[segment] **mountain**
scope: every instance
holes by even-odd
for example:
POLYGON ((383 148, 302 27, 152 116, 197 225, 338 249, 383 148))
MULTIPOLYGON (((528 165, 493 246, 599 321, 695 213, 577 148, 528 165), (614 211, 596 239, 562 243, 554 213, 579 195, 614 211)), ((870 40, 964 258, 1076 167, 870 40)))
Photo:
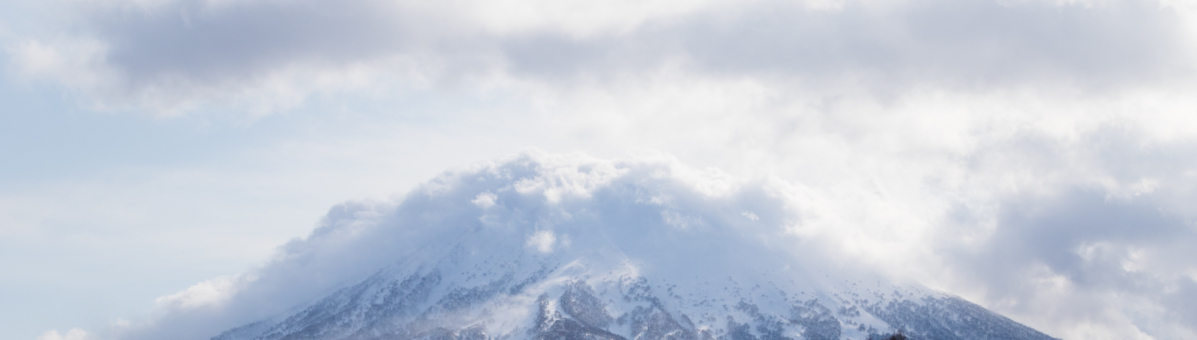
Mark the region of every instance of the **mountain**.
POLYGON ((911 339, 1047 339, 1051 337, 955 296, 913 284, 899 284, 876 275, 843 267, 807 242, 793 228, 802 223, 799 204, 775 183, 740 181, 715 173, 691 170, 669 161, 626 162, 529 154, 516 159, 442 176, 411 193, 397 206, 363 208, 328 221, 306 243, 334 234, 363 244, 342 249, 392 256, 372 273, 302 307, 225 331, 211 340, 518 339, 671 339, 684 340, 879 339, 900 332, 911 339))

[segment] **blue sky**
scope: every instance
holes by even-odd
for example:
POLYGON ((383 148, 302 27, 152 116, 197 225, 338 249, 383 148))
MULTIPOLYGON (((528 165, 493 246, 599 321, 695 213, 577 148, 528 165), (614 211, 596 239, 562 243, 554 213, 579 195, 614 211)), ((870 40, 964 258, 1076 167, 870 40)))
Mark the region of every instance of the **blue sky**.
POLYGON ((689 166, 746 178, 776 178, 804 196, 814 222, 801 229, 825 237, 839 253, 878 268, 900 268, 932 287, 950 291, 1060 338, 1175 339, 1197 335, 1197 310, 1175 302, 1197 300, 1197 211, 1188 203, 1197 197, 1197 119, 1196 6, 1181 1, 616 1, 292 1, 252 0, 2 1, 0 5, 0 268, 0 326, 4 339, 119 339, 119 330, 170 314, 160 299, 211 279, 239 275, 267 263, 282 243, 306 236, 332 206, 347 201, 391 201, 436 174, 533 150, 614 158, 666 154, 689 166))

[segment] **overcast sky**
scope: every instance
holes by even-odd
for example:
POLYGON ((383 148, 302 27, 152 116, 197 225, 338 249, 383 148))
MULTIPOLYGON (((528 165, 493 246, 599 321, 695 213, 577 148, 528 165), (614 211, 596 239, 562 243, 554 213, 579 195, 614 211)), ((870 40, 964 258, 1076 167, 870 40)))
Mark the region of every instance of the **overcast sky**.
POLYGON ((424 1, 384 0, 0 0, 0 327, 2 340, 110 339, 113 329, 154 322, 171 311, 168 297, 204 281, 211 284, 264 266, 286 241, 308 236, 332 207, 347 201, 389 203, 441 172, 510 157, 526 150, 586 154, 600 158, 675 157, 679 164, 748 179, 767 178, 804 197, 808 231, 816 231, 840 254, 885 271, 900 272, 1064 339, 1197 339, 1197 159, 1197 4, 1187 1, 1059 0, 661 1, 477 0, 424 1))

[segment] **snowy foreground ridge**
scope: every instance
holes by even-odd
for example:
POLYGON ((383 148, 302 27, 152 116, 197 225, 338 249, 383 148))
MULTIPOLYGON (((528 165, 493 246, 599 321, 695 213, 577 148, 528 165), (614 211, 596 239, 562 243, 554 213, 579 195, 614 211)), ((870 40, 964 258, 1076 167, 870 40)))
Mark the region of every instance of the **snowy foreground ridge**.
POLYGON ((328 268, 378 262, 377 266, 299 306, 221 333, 212 340, 351 339, 855 339, 881 338, 900 330, 911 339, 1048 339, 1052 338, 957 297, 911 284, 895 284, 876 276, 833 269, 804 249, 801 235, 790 230, 801 222, 798 200, 768 182, 742 182, 682 167, 670 161, 610 161, 534 154, 439 177, 416 190, 395 206, 340 206, 308 240, 297 241, 275 267, 302 267, 302 263, 325 263, 328 268))

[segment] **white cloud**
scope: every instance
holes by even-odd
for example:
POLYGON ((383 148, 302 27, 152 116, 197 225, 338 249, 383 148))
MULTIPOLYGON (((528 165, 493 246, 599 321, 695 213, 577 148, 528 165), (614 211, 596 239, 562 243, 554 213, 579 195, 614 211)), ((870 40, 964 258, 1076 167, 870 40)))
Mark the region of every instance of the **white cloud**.
POLYGON ((57 330, 47 331, 36 339, 38 340, 85 340, 94 339, 86 332, 79 329, 72 329, 61 335, 57 330))
MULTIPOLYGON (((1197 310, 1180 302, 1196 297, 1192 200, 1197 198, 1197 178, 1192 171, 1197 130, 1193 48, 1197 10, 1183 2, 1123 1, 902 1, 607 2, 465 1, 433 4, 385 1, 163 1, 70 3, 77 25, 53 35, 18 36, 7 48, 14 70, 24 77, 45 79, 83 94, 97 108, 133 108, 168 115, 201 115, 212 106, 255 117, 301 108, 320 97, 353 92, 380 103, 394 97, 422 97, 368 113, 398 119, 319 143, 300 135, 281 147, 256 150, 261 157, 290 165, 274 171, 303 185, 287 183, 268 173, 238 184, 266 192, 294 184, 328 196, 319 180, 373 194, 390 173, 349 169, 460 165, 534 145, 555 151, 582 150, 607 157, 658 149, 694 167, 653 167, 650 176, 669 177, 700 194, 716 198, 742 187, 745 178, 768 180, 796 213, 781 222, 789 232, 858 262, 906 271, 932 285, 955 292, 1060 337, 1186 338, 1197 323, 1197 310)), ((484 208, 487 226, 515 214, 507 205, 526 206, 514 196, 534 194, 547 205, 588 198, 627 171, 602 161, 586 171, 570 170, 574 158, 544 156, 536 163, 561 172, 523 178, 508 191, 474 191, 454 203, 484 208)), ((348 204, 335 209, 312 237, 285 246, 283 254, 346 278, 379 261, 367 258, 361 267, 339 268, 331 264, 356 259, 347 250, 391 205, 348 204)), ((245 293, 294 302, 338 282, 312 282, 310 286, 245 293)), ((173 304, 200 305, 229 289, 203 285, 168 300, 173 304)), ((33 212, 7 199, 1 219, 31 230, 33 212)), ((738 221, 770 222, 770 213, 749 205, 733 213, 738 221)), ((463 185, 446 176, 420 190, 452 190, 463 185)), ((693 229, 698 222, 665 210, 656 216, 693 229)), ((663 206, 685 203, 687 197, 659 195, 642 199, 663 206)), ((537 249, 555 250, 550 232, 526 243, 537 249)), ((282 265, 265 269, 280 278, 302 273, 282 265)), ((213 325, 260 316, 244 313, 213 325)))
POLYGON ((238 282, 237 278, 231 277, 219 277, 196 284, 181 292, 157 298, 155 302, 166 308, 184 308, 217 307, 235 294, 238 282))
POLYGON ((238 107, 261 114, 292 109, 314 94, 348 91, 370 92, 385 88, 398 91, 415 86, 469 87, 505 78, 570 87, 602 84, 602 80, 679 68, 687 73, 722 79, 756 79, 792 86, 865 90, 880 95, 896 95, 923 86, 971 91, 1032 84, 1100 91, 1185 82, 1193 76, 1192 39, 1184 24, 1191 12, 1140 1, 1080 3, 970 1, 801 3, 778 1, 735 2, 465 1, 434 4, 369 0, 288 2, 175 0, 157 2, 150 6, 131 6, 117 1, 74 5, 87 33, 67 40, 31 39, 16 48, 15 66, 27 74, 46 77, 88 93, 98 104, 177 114, 205 107, 238 107))
POLYGON ((497 197, 495 194, 488 192, 484 192, 477 195, 472 201, 470 202, 483 209, 487 209, 495 205, 497 197))
MULTIPOLYGON (((1025 194, 1002 189, 986 191, 978 206, 962 205, 970 200, 925 193, 963 184, 965 193, 989 186, 987 177, 1007 177, 1008 169, 991 174, 986 166, 970 172, 979 182, 923 183, 911 189, 894 185, 912 178, 932 178, 939 172, 904 174, 909 164, 885 169, 902 175, 893 178, 877 177, 859 186, 790 184, 780 180, 749 180, 712 171, 697 171, 665 158, 608 161, 582 156, 562 156, 534 153, 505 161, 446 173, 411 193, 397 204, 350 204, 334 209, 310 237, 287 244, 273 263, 251 273, 258 281, 227 285, 201 284, 168 299, 179 304, 192 300, 206 309, 180 308, 129 339, 139 339, 174 332, 185 319, 190 331, 207 334, 266 317, 316 297, 334 287, 348 283, 393 259, 416 256, 413 250, 482 225, 524 231, 518 243, 543 253, 563 251, 570 240, 591 239, 582 235, 570 236, 570 223, 596 217, 612 227, 647 218, 681 232, 710 232, 712 223, 734 225, 743 234, 728 237, 757 237, 804 254, 796 257, 837 266, 872 265, 959 293, 1053 335, 1071 337, 1100 333, 1111 338, 1169 338, 1191 334, 1189 309, 1172 301, 1185 301, 1197 286, 1186 274, 1193 266, 1191 245, 1197 240, 1179 211, 1159 211, 1156 193, 1127 197, 1107 196, 1096 180, 1036 182, 1025 194), (505 202, 479 210, 479 202, 505 202), (1175 272, 1172 266, 1190 269, 1175 272)), ((637 250, 639 236, 611 235, 637 250)), ((1005 156, 1021 156, 1026 151, 1004 151, 1005 156)), ((608 231, 641 233, 633 227, 608 231)), ((1056 165, 1043 165, 1057 171, 1072 171, 1056 165)))
MULTIPOLYGON (((693 237, 702 233, 718 233, 717 240, 782 233, 787 207, 777 198, 769 195, 770 189, 750 180, 726 187, 716 195, 705 191, 713 184, 725 181, 729 175, 707 171, 695 171, 667 158, 605 160, 579 155, 557 155, 535 152, 486 165, 448 172, 422 185, 395 203, 350 203, 332 209, 322 223, 306 238, 290 242, 282 248, 272 262, 237 278, 223 278, 195 285, 185 291, 159 299, 163 317, 127 328, 117 339, 153 339, 181 334, 201 340, 238 325, 277 316, 309 302, 398 260, 428 255, 471 230, 482 230, 484 223, 494 222, 497 228, 485 228, 491 237, 511 237, 515 240, 493 239, 494 243, 521 245, 542 253, 568 252, 579 242, 604 242, 609 239, 620 240, 620 248, 644 256, 661 251, 651 237, 693 237), (474 202, 479 196, 500 199, 504 204, 483 210, 474 202), (750 204, 759 219, 757 224, 748 225, 741 214, 750 204), (671 227, 680 220, 686 227, 666 233, 652 229, 658 226, 671 227), (667 202, 651 202, 650 196, 664 194, 675 198, 667 202), (734 229, 712 227, 724 224, 743 225, 734 229), (687 216, 678 217, 677 211, 685 211, 687 216)), ((718 244, 700 243, 691 247, 721 247, 718 244)), ((726 251, 711 251, 712 256, 730 254, 726 251)), ((773 237, 771 242, 780 242, 784 238, 773 237)))
POLYGON ((542 230, 534 233, 528 237, 526 245, 534 248, 542 253, 548 253, 552 252, 557 241, 555 234, 551 231, 547 230, 542 230))
POLYGON ((757 215, 751 212, 747 211, 743 212, 742 211, 742 215, 749 219, 753 221, 757 221, 759 218, 757 215))

